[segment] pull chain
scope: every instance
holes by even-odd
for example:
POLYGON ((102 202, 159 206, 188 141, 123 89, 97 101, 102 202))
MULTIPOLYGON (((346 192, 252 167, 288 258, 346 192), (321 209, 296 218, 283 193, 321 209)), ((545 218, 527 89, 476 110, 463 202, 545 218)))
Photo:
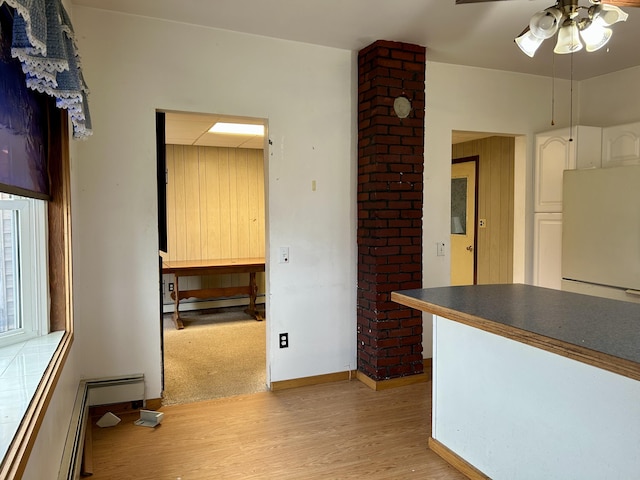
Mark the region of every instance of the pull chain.
POLYGON ((552 88, 551 111, 551 125, 554 126, 555 124, 555 118, 554 120, 555 114, 555 54, 552 54, 552 88))
POLYGON ((572 142, 573 140, 573 130, 572 132, 573 126, 573 85, 574 63, 574 54, 572 51, 570 61, 570 124, 569 141, 572 142))

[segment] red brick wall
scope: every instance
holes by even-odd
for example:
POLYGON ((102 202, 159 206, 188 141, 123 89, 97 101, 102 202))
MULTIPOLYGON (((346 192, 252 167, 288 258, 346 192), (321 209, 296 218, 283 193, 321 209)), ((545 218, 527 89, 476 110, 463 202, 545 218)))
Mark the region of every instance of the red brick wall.
POLYGON ((358 370, 375 380, 379 380, 423 373, 422 346, 422 318, 420 313, 390 301, 390 293, 396 290, 422 288, 422 241, 425 74, 425 48, 415 45, 385 41, 378 41, 358 53, 358 335, 358 370), (397 96, 406 96, 411 102, 412 110, 407 118, 401 119, 394 113, 393 102, 397 96))

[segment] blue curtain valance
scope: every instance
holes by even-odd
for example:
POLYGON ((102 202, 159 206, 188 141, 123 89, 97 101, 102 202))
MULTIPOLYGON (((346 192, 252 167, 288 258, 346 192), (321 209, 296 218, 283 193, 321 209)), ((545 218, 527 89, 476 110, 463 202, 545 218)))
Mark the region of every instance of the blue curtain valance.
POLYGON ((14 8, 16 12, 13 21, 12 57, 19 59, 26 77, 26 83, 29 88, 46 93, 55 98, 57 107, 67 109, 73 126, 73 138, 85 138, 92 134, 87 98, 89 91, 82 74, 78 50, 71 22, 61 0, 0 0, 0 6, 5 3, 14 8))

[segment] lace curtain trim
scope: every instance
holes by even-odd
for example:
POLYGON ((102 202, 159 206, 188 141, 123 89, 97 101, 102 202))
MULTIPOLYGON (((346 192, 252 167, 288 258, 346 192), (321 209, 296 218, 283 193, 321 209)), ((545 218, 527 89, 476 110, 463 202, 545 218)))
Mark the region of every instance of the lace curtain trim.
POLYGON ((83 139, 92 134, 87 98, 89 91, 82 74, 80 58, 72 25, 67 13, 60 0, 0 0, 0 6, 6 3, 17 11, 13 21, 12 57, 19 59, 22 64, 22 69, 26 76, 26 83, 29 88, 56 98, 56 107, 67 109, 73 126, 73 138, 83 139))

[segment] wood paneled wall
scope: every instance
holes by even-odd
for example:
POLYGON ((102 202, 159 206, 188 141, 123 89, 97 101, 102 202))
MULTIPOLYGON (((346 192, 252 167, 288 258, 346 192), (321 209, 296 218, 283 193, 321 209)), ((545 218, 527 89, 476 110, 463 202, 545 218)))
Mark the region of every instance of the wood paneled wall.
POLYGON ((475 155, 479 156, 478 197, 477 207, 478 211, 477 219, 486 219, 486 227, 477 229, 477 284, 502 283, 513 283, 514 183, 515 138, 494 136, 487 138, 452 145, 452 160, 475 155))
MULTIPOLYGON (((184 145, 166 145, 166 159, 168 179, 167 188, 167 221, 168 253, 164 256, 166 260, 187 260, 265 257, 265 205, 264 182, 264 150, 233 148, 188 146, 184 145)), ((238 285, 238 276, 226 275, 218 278, 213 277, 201 278, 196 277, 181 279, 181 288, 210 288, 238 285)), ((258 274, 259 290, 264 293, 264 275, 258 274)), ((164 282, 171 281, 171 275, 164 282)))
POLYGON ((185 260, 263 257, 265 253, 264 150, 176 145, 167 145, 167 166, 168 174, 167 197, 168 233, 167 260, 185 260))

